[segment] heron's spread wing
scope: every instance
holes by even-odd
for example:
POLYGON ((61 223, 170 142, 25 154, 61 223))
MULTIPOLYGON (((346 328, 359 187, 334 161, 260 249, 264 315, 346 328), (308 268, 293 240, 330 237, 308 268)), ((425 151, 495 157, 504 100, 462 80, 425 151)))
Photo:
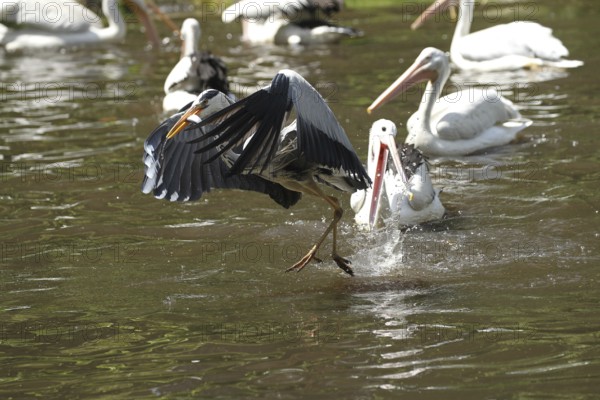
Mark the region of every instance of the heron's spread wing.
POLYGON ((143 159, 145 166, 145 174, 142 186, 143 193, 152 193, 159 198, 164 198, 174 201, 189 201, 199 199, 203 193, 207 192, 214 188, 222 188, 250 190, 267 194, 276 202, 286 208, 295 204, 300 198, 301 194, 287 189, 278 184, 266 180, 256 175, 229 175, 227 165, 218 157, 210 162, 206 161, 213 156, 216 150, 212 150, 201 154, 194 154, 200 145, 187 143, 200 136, 206 128, 196 128, 187 130, 169 140, 165 139, 168 132, 183 113, 178 113, 164 122, 150 134, 145 142, 143 159))
POLYGON ((335 116, 320 94, 301 76, 293 71, 285 70, 279 73, 290 81, 290 92, 288 96, 296 108, 298 131, 298 147, 308 160, 335 169, 342 169, 366 186, 370 181, 368 175, 358 157, 344 130, 340 125, 335 116))
POLYGON ((370 181, 368 175, 339 123, 319 93, 303 78, 292 70, 283 70, 276 75, 271 85, 224 109, 201 122, 200 126, 211 124, 218 124, 208 134, 198 139, 199 143, 205 139, 212 140, 197 151, 208 151, 218 146, 223 146, 217 155, 247 142, 240 156, 230 170, 232 174, 251 173, 257 169, 260 174, 268 167, 278 147, 281 129, 293 105, 296 109, 297 123, 298 152, 308 161, 330 168, 344 171, 366 187, 370 181))

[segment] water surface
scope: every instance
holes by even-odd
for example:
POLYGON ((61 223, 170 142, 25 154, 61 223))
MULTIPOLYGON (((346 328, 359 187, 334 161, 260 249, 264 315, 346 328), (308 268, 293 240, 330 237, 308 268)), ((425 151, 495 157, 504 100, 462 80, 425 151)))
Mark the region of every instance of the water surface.
MULTIPOLYGON (((354 228, 347 194, 340 196, 347 211, 341 227, 340 252, 351 259, 357 276, 350 279, 327 258, 328 241, 321 264, 312 264, 299 274, 282 272, 303 255, 325 227, 331 212, 324 203, 308 198, 286 211, 261 194, 215 191, 193 204, 173 204, 140 194, 142 142, 162 118, 162 81, 179 57, 175 41, 159 54, 143 48, 143 35, 133 29, 126 43, 99 49, 0 57, 1 102, 0 107, 0 365, 0 395, 4 398, 186 398, 194 396, 209 398, 456 398, 593 399, 600 373, 598 342, 599 188, 597 123, 600 58, 597 45, 599 8, 589 2, 551 0, 536 8, 535 19, 553 29, 585 67, 569 71, 537 71, 481 77, 462 74, 451 77, 454 88, 472 84, 493 86, 517 104, 523 115, 534 120, 523 141, 482 155, 452 159, 432 159, 432 178, 449 213, 445 220, 403 233, 391 226, 371 236, 354 228)), ((365 37, 335 46, 303 48, 251 47, 238 43, 239 29, 208 16, 203 22, 204 45, 228 61, 234 91, 242 97, 264 84, 281 68, 296 68, 326 96, 360 156, 365 157, 369 127, 376 118, 389 118, 402 125, 421 101, 418 89, 368 117, 364 108, 428 46, 449 49, 452 25, 442 22, 413 33, 398 8, 350 9, 337 21, 363 28, 365 37)), ((476 19, 475 29, 514 19, 515 4, 496 20, 476 19)))

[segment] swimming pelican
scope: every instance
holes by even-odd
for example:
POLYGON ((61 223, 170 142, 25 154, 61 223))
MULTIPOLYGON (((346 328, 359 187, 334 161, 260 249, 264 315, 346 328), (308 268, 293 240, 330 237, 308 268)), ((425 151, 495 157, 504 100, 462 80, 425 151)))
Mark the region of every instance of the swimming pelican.
POLYGON ((340 268, 349 274, 353 274, 349 261, 338 255, 336 249, 337 225, 344 212, 337 199, 324 193, 319 184, 347 192, 364 189, 370 184, 370 180, 344 131, 322 97, 303 77, 291 70, 281 70, 273 79, 270 85, 235 103, 224 94, 212 89, 203 92, 187 110, 170 118, 155 130, 146 141, 144 161, 146 168, 142 191, 163 198, 182 201, 197 199, 212 188, 234 188, 252 190, 268 194, 282 206, 289 207, 298 201, 303 192, 322 199, 333 208, 333 220, 304 257, 287 270, 301 271, 313 258, 331 231, 333 239, 332 258, 340 268), (285 126, 292 109, 297 119, 285 126), (190 130, 185 128, 196 123, 190 130))
POLYGON ((166 78, 164 85, 165 97, 163 101, 163 111, 177 111, 195 100, 202 91, 211 88, 232 96, 229 91, 229 84, 227 78, 227 67, 221 59, 207 52, 200 52, 198 48, 201 33, 200 24, 196 19, 189 18, 184 21, 180 32, 182 43, 181 58, 166 78))
POLYGON ((552 30, 535 22, 521 21, 498 25, 469 34, 473 16, 475 0, 436 0, 410 27, 415 30, 426 20, 438 12, 447 8, 453 3, 459 3, 459 16, 451 44, 450 55, 452 62, 461 70, 493 71, 510 70, 545 66, 561 68, 573 68, 583 65, 583 61, 563 59, 570 54, 561 41, 552 35, 552 30))
POLYGON ((371 112, 417 83, 424 81, 428 83, 418 110, 409 119, 407 123, 408 135, 405 142, 412 144, 428 156, 454 156, 467 155, 491 147, 508 144, 515 139, 518 132, 531 125, 532 121, 521 117, 513 103, 503 97, 493 89, 470 88, 439 97, 450 73, 449 61, 446 54, 436 48, 425 48, 410 67, 370 105, 367 111, 371 112))
POLYGON ((373 124, 370 131, 367 165, 367 170, 373 182, 372 188, 359 190, 351 195, 351 205, 356 214, 355 221, 369 230, 374 229, 379 222, 383 197, 382 186, 385 186, 385 191, 393 223, 403 226, 410 226, 439 219, 443 217, 445 210, 439 198, 439 190, 434 190, 429 173, 428 163, 422 153, 410 144, 403 144, 399 151, 396 147, 395 140, 397 133, 396 125, 391 120, 381 119, 373 124), (387 165, 391 156, 393 165, 387 165))
POLYGON ((54 0, 51 2, 45 2, 38 0, 0 0, 0 24, 17 26, 20 28, 33 28, 50 32, 80 32, 89 30, 92 25, 96 28, 102 28, 102 20, 97 14, 76 1, 70 0, 54 0))
MULTIPOLYGON (((47 23, 21 29, 12 29, 0 24, 0 44, 9 52, 47 48, 60 48, 81 45, 85 45, 119 41, 125 37, 126 31, 125 20, 118 8, 118 0, 102 0, 102 10, 108 21, 108 27, 99 27, 95 24, 91 24, 86 27, 84 23, 77 24, 77 29, 71 26, 68 21, 64 24, 66 29, 60 29, 56 26, 49 30, 47 23)), ((143 0, 124 0, 136 14, 144 26, 147 35, 153 46, 157 46, 161 43, 156 29, 149 15, 143 0)), ((35 10, 40 10, 40 15, 32 15, 36 21, 53 21, 47 16, 42 14, 46 8, 51 9, 47 3, 42 8, 38 6, 35 10)), ((83 23, 87 18, 86 8, 81 7, 62 11, 67 17, 74 12, 84 12, 83 23)), ((28 15, 28 8, 23 8, 24 15, 28 15)), ((39 0, 34 2, 39 4, 39 0)))
POLYGON ((335 43, 345 38, 359 36, 362 33, 353 28, 336 26, 326 21, 323 17, 329 17, 332 13, 340 11, 343 6, 344 0, 278 0, 274 1, 264 0, 242 0, 235 3, 222 12, 222 21, 226 24, 241 19, 243 33, 242 40, 253 43, 300 44, 335 43))

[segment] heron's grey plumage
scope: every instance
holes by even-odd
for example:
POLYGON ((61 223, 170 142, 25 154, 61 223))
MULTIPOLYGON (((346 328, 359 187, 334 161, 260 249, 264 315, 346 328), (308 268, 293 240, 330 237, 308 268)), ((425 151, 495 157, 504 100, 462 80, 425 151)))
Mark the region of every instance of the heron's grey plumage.
POLYGON ((276 167, 272 161, 276 154, 284 137, 280 134, 293 107, 296 113, 295 147, 291 147, 295 153, 296 159, 301 158, 310 163, 315 170, 329 169, 347 177, 348 191, 365 188, 370 184, 370 180, 355 152, 345 132, 322 97, 302 76, 291 70, 282 70, 275 76, 270 85, 218 112, 203 121, 199 125, 213 124, 217 126, 195 141, 201 142, 210 136, 214 141, 204 146, 197 151, 203 151, 222 144, 221 150, 213 157, 235 146, 247 143, 239 158, 231 169, 231 174, 250 173, 255 172, 263 174, 268 167, 270 173, 276 167))
POLYGON ((192 201, 197 200, 205 193, 214 188, 220 188, 250 190, 267 194, 276 202, 286 208, 296 203, 301 197, 300 193, 290 191, 278 184, 267 180, 257 175, 229 175, 229 165, 221 158, 216 158, 211 161, 207 161, 217 150, 196 154, 195 151, 201 146, 187 143, 195 139, 206 130, 210 130, 211 126, 188 130, 173 138, 167 140, 166 136, 171 128, 191 105, 167 119, 152 132, 144 143, 144 153, 143 160, 145 167, 145 174, 142 185, 142 192, 151 193, 158 198, 162 198, 173 201, 192 201))

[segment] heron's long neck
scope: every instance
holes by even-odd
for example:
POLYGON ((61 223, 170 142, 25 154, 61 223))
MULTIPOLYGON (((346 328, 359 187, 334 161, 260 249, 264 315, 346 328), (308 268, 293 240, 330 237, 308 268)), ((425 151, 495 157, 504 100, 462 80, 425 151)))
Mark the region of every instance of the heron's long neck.
POLYGON ((118 6, 118 0, 103 0, 102 5, 102 9, 108 21, 108 27, 100 29, 97 32, 98 36, 105 40, 125 38, 126 26, 124 22, 118 6))

